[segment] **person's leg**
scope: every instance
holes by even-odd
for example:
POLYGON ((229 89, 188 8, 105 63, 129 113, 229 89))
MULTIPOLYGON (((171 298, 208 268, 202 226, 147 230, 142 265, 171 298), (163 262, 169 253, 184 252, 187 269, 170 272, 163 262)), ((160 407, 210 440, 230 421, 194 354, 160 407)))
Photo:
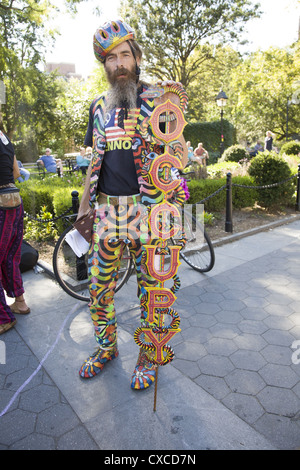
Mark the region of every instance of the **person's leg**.
POLYGON ((60 176, 63 176, 63 165, 61 159, 57 159, 56 162, 58 167, 60 171, 60 176))
MULTIPOLYGON (((144 263, 145 255, 145 249, 140 245, 130 248, 135 263, 138 286, 138 297, 140 301, 141 317, 141 324, 146 321, 147 315, 146 303, 147 295, 146 287, 154 287, 157 285, 157 281, 151 277, 148 273, 144 263)), ((150 363, 146 352, 143 348, 139 348, 139 352, 135 368, 131 378, 131 388, 138 390, 142 390, 147 388, 155 381, 156 366, 150 363)), ((148 341, 146 337, 144 341, 148 341)))
POLYGON ((105 237, 101 217, 96 215, 94 222, 94 227, 96 234, 94 234, 88 260, 89 270, 89 286, 91 299, 89 304, 91 317, 94 327, 96 341, 98 344, 98 350, 86 359, 79 372, 80 376, 84 378, 89 378, 94 376, 102 370, 106 362, 118 356, 117 343, 117 324, 114 303, 114 296, 124 245, 123 241, 111 241, 109 235, 105 237))
POLYGON ((10 209, 7 215, 9 222, 7 225, 7 231, 11 230, 10 242, 7 244, 7 248, 4 259, 4 266, 2 270, 2 283, 6 292, 9 297, 15 298, 15 302, 10 307, 11 311, 14 313, 26 314, 31 312, 28 307, 24 298, 24 291, 22 277, 19 266, 21 259, 21 251, 23 236, 23 214, 24 216, 23 205, 15 209, 10 209))
POLYGON ((21 206, 20 208, 5 210, 6 209, 0 210, 0 325, 14 324, 16 320, 10 308, 7 304, 4 289, 9 297, 14 297, 16 293, 21 295, 24 292, 22 284, 22 280, 19 269, 20 255, 20 238, 22 241, 22 230, 23 232, 22 218, 23 210, 21 206))
POLYGON ((21 173, 23 176, 25 181, 26 181, 28 180, 30 176, 30 172, 28 170, 24 169, 23 168, 21 173))

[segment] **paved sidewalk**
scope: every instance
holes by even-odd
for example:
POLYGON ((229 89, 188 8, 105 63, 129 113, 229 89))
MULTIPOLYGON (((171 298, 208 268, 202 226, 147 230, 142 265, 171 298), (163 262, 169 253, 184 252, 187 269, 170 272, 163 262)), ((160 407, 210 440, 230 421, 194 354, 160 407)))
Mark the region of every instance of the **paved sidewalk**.
POLYGON ((140 393, 130 389, 130 380, 138 352, 132 336, 138 324, 139 313, 136 298, 136 285, 133 279, 117 294, 116 303, 118 314, 120 356, 106 366, 101 374, 90 381, 78 378, 78 370, 82 362, 96 347, 87 305, 67 296, 50 276, 31 271, 24 274, 26 297, 32 311, 28 316, 18 316, 17 327, 0 336, 0 450, 13 449, 159 450, 188 451, 206 449, 296 449, 300 447, 300 220, 287 225, 253 235, 216 248, 216 265, 210 273, 201 275, 182 263, 179 269, 182 285, 174 305, 181 318, 181 332, 170 342, 176 354, 173 363, 159 369, 156 412, 153 411, 154 387, 140 393))

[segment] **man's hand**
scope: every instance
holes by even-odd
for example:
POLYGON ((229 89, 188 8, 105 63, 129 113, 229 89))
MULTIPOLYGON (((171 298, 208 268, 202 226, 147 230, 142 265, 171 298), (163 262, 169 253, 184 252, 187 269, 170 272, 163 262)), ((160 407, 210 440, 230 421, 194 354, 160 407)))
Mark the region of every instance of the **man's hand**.
MULTIPOLYGON (((172 92, 165 92, 161 97, 157 98, 154 99, 154 105, 156 106, 165 102, 169 99, 170 101, 178 106, 180 106, 180 99, 178 95, 172 92)), ((162 81, 161 80, 157 81, 156 86, 164 88, 166 87, 170 87, 173 85, 178 85, 183 88, 182 84, 180 82, 176 82, 171 80, 162 81)))

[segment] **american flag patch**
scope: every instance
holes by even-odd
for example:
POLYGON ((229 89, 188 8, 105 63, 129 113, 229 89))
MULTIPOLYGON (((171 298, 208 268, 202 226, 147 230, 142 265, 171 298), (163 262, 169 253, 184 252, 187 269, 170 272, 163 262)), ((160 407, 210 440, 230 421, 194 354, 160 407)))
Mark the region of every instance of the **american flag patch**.
POLYGON ((139 108, 130 109, 128 112, 128 119, 124 120, 124 129, 118 126, 119 118, 119 114, 122 108, 117 108, 114 119, 114 126, 108 127, 105 128, 106 140, 108 142, 118 140, 127 140, 131 139, 134 135, 138 117, 140 112, 139 108))

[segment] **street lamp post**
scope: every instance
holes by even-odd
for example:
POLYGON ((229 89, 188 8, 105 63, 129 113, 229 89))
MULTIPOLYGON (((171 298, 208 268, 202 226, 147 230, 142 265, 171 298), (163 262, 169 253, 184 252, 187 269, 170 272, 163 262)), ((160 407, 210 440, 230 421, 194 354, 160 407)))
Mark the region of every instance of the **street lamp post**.
POLYGON ((225 92, 221 89, 219 93, 216 98, 216 102, 220 109, 221 121, 221 138, 220 151, 220 155, 221 157, 224 151, 224 144, 223 125, 223 116, 224 108, 226 105, 228 97, 227 96, 225 92))

